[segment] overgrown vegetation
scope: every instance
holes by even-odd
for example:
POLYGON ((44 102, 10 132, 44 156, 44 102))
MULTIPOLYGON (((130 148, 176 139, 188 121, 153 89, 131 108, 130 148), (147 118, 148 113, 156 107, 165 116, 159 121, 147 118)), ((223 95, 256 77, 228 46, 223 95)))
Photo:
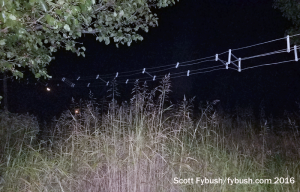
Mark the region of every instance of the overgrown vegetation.
POLYGON ((6 191, 106 191, 139 191, 143 192, 166 191, 294 191, 300 191, 299 176, 300 143, 297 122, 291 116, 281 125, 285 127, 290 126, 288 134, 281 134, 272 127, 268 118, 262 117, 260 127, 254 127, 254 120, 250 110, 238 112, 234 120, 214 108, 218 101, 208 102, 200 108, 200 117, 192 117, 192 100, 185 99, 176 105, 171 105, 168 101, 168 95, 170 91, 170 81, 167 75, 158 87, 151 91, 147 90, 147 84, 141 85, 136 81, 133 91, 133 96, 130 102, 117 103, 113 93, 105 113, 99 113, 99 107, 94 100, 89 101, 82 105, 80 113, 76 114, 71 111, 64 112, 59 119, 54 121, 47 135, 40 142, 33 142, 32 130, 37 130, 36 120, 26 115, 20 116, 2 113, 0 124, 2 132, 1 136, 1 163, 0 170, 1 178, 0 191, 6 191), (226 180, 225 184, 202 184, 200 180, 196 185, 196 177, 205 181, 219 181, 212 179, 253 179, 272 179, 273 183, 279 178, 279 184, 231 184, 226 180), (179 178, 185 179, 186 184, 176 184, 179 178), (14 140, 2 138, 15 138, 14 140), (4 133, 3 130, 11 130, 4 133))

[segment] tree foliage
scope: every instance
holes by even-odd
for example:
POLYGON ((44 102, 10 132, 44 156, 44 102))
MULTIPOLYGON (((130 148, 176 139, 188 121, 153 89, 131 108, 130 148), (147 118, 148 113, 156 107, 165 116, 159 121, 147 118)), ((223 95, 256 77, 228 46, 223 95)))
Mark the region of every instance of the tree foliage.
MULTIPOLYGON (((286 35, 292 35, 300 33, 300 0, 274 0, 274 2, 273 7, 280 10, 283 14, 283 16, 290 20, 293 24, 293 27, 292 27, 286 31, 286 35)), ((294 44, 299 44, 300 40, 300 38, 298 37, 292 39, 294 44)))
POLYGON ((149 27, 153 27, 158 26, 158 17, 153 11, 154 8, 160 8, 169 6, 175 3, 175 0, 0 0, 0 69, 3 73, 4 70, 9 71, 16 77, 22 77, 23 73, 19 71, 23 67, 27 67, 35 74, 36 78, 43 77, 51 77, 47 74, 46 67, 53 59, 52 53, 57 51, 60 47, 73 52, 80 56, 84 56, 85 47, 74 41, 84 34, 94 34, 99 42, 104 42, 108 45, 112 40, 117 47, 121 44, 131 45, 132 41, 143 40, 143 37, 138 33, 142 30, 148 33, 149 27))

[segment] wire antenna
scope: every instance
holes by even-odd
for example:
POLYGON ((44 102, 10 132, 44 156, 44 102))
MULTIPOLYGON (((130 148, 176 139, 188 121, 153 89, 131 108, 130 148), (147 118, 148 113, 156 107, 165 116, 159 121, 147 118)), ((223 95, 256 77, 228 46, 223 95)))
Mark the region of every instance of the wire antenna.
MULTIPOLYGON (((174 68, 178 69, 182 69, 178 72, 172 73, 172 78, 176 78, 186 76, 190 76, 192 75, 206 73, 223 69, 229 69, 236 70, 239 72, 249 69, 263 66, 272 65, 294 61, 299 61, 298 52, 299 46, 295 45, 291 46, 291 37, 299 36, 300 34, 293 35, 288 35, 284 37, 265 42, 243 47, 235 49, 228 49, 228 51, 222 52, 209 57, 206 57, 188 61, 180 62, 175 63, 167 65, 160 65, 156 67, 143 68, 139 70, 128 71, 112 73, 112 74, 98 75, 90 77, 91 78, 82 77, 85 80, 90 79, 101 79, 107 86, 110 82, 103 79, 111 80, 117 78, 123 83, 134 82, 134 79, 137 79, 139 75, 146 73, 147 75, 139 79, 141 80, 152 81, 163 78, 164 74, 168 73, 174 69, 174 68), (236 56, 233 53, 233 51, 241 50, 274 42, 280 40, 286 41, 286 45, 282 49, 265 53, 260 53, 256 55, 249 55, 242 57, 236 56), (252 59, 279 54, 284 54, 289 53, 294 50, 294 56, 293 60, 283 61, 271 63, 263 64, 258 64, 255 66, 247 66, 247 60, 252 59), (215 62, 220 61, 223 65, 213 65, 211 66, 206 63, 211 62, 215 62), (188 70, 186 68, 192 65, 193 65, 193 69, 188 70), (242 70, 241 62, 243 59, 243 68, 242 70), (226 56, 228 52, 228 58, 221 58, 226 56)), ((76 85, 73 83, 64 77, 56 80, 61 80, 69 86, 74 87, 76 85)), ((72 79, 73 81, 77 80, 78 81, 81 77, 79 76, 76 78, 72 79)), ((85 83, 84 87, 88 86, 85 83)), ((255 62, 251 62, 254 64, 255 62)), ((78 87, 77 83, 76 87, 78 87)))

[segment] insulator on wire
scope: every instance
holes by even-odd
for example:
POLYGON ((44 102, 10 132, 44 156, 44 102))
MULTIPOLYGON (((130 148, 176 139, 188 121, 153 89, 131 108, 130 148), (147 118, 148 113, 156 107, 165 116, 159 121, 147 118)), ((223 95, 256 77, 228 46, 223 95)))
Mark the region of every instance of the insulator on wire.
POLYGON ((297 46, 295 45, 294 45, 294 49, 295 61, 298 61, 297 46))
POLYGON ((290 38, 288 34, 286 38, 287 38, 287 51, 289 54, 290 50, 290 38))

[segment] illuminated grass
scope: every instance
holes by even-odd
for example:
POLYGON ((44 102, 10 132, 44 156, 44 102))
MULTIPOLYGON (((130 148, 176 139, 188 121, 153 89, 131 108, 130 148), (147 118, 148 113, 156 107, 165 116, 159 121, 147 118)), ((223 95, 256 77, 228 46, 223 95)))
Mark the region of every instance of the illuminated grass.
MULTIPOLYGON (((161 86, 157 88, 158 94, 152 93, 136 85, 133 100, 128 104, 119 105, 113 100, 105 114, 99 114, 96 104, 91 102, 82 107, 81 114, 73 115, 70 111, 62 114, 50 131, 45 140, 35 144, 27 137, 17 136, 24 139, 9 145, 10 140, 6 141, 8 147, 2 148, 1 165, 1 179, 0 190, 5 192, 14 191, 79 191, 127 192, 182 191, 296 191, 300 190, 299 175, 299 150, 300 142, 296 134, 290 137, 286 136, 278 136, 269 132, 267 128, 262 126, 259 133, 255 133, 251 119, 239 119, 238 123, 234 125, 231 120, 221 115, 214 113, 212 102, 203 107, 200 117, 195 122, 191 116, 191 101, 184 100, 176 106, 166 107, 166 101, 169 88, 169 80, 165 79, 161 86), (235 179, 271 179, 275 182, 275 177, 289 178, 283 182, 290 181, 293 176, 295 184, 226 184, 209 184, 196 183, 196 177, 200 179, 235 179), (177 179, 186 179, 187 184, 176 184, 177 179)), ((2 114, 1 124, 2 130, 13 126, 22 126, 18 122, 16 116, 9 117, 2 114)), ((23 123, 30 133, 33 124, 23 123)), ((1 134, 2 138, 5 138, 5 134, 1 134)), ((28 118, 26 122, 33 121, 28 118)))

